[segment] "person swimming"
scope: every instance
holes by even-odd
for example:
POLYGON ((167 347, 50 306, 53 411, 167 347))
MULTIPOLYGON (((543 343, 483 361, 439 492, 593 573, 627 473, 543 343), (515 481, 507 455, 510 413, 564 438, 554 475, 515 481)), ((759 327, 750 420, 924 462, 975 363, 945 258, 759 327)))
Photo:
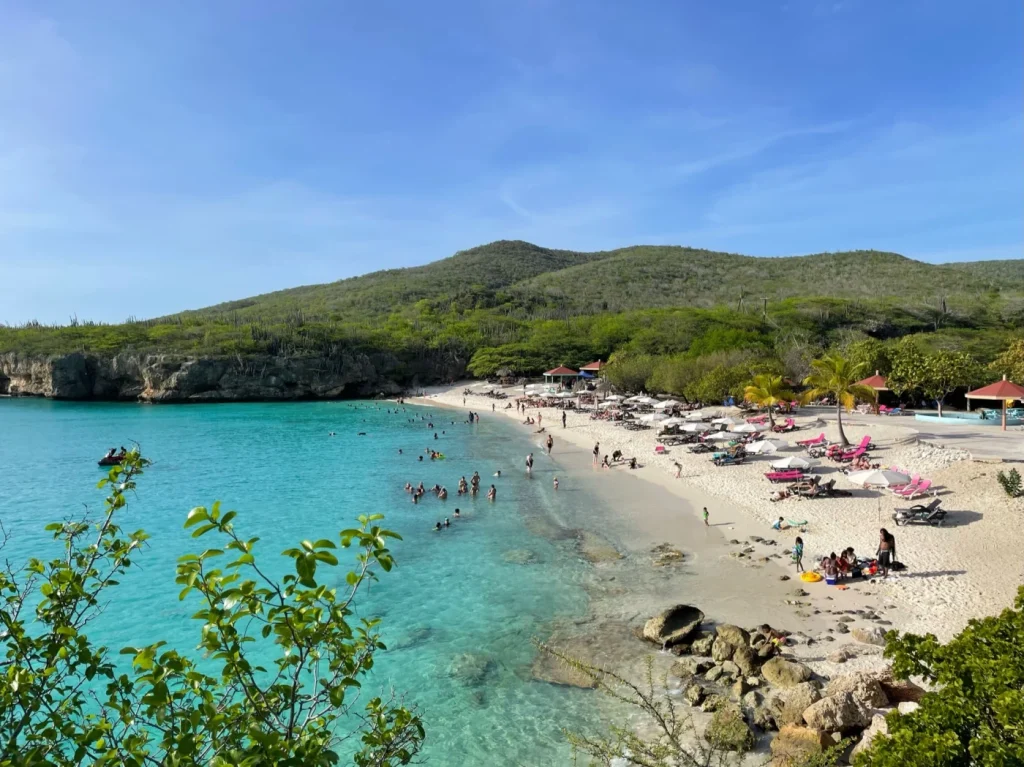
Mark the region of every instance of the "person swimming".
POLYGON ((442 487, 438 493, 439 500, 446 500, 448 496, 448 491, 442 487))
POLYGON ((440 531, 442 530, 442 526, 440 522, 436 522, 434 530, 436 531, 440 531))
POLYGON ((450 526, 450 522, 448 518, 446 517, 444 520, 444 527, 446 527, 446 528, 450 526))
POLYGON ((559 489, 559 481, 557 477, 556 476, 553 480, 553 486, 556 491, 559 489))
POLYGON ((501 478, 501 470, 497 470, 494 474, 494 475, 492 476, 501 478))
POLYGON ((454 512, 454 517, 457 519, 461 517, 461 514, 460 509, 456 508, 454 512))

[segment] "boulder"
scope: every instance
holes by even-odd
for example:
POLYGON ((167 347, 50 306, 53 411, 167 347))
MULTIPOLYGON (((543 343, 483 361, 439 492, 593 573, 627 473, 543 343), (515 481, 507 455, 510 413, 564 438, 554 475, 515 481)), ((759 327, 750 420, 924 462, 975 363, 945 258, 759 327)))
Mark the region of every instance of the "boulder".
POLYGON ((814 703, 803 712, 803 719, 808 726, 828 732, 840 732, 846 734, 865 728, 871 723, 872 714, 870 709, 862 704, 850 692, 844 692, 820 700, 814 703))
POLYGON ((702 634, 694 639, 691 644, 691 651, 694 655, 709 656, 711 655, 712 648, 715 637, 709 634, 702 634))
POLYGON ((721 695, 713 694, 707 694, 700 705, 700 709, 704 712, 712 712, 716 711, 727 702, 721 695))
POLYGON ((705 678, 710 682, 716 682, 725 675, 725 669, 720 665, 716 665, 705 673, 705 678))
POLYGON ((851 761, 862 752, 869 748, 875 737, 880 734, 884 735, 888 735, 888 728, 885 716, 877 714, 872 717, 870 725, 864 731, 859 742, 855 745, 850 754, 851 761))
POLYGON ((812 682, 803 682, 786 690, 777 698, 778 704, 775 718, 780 726, 792 724, 803 724, 803 713, 813 704, 821 699, 821 694, 812 682))
POLYGON ((918 703, 927 691, 923 688, 908 680, 899 680, 894 677, 890 668, 876 675, 878 680, 892 705, 907 702, 918 703))
POLYGON ((885 631, 878 627, 862 628, 864 627, 856 627, 851 630, 850 635, 857 641, 863 644, 881 646, 885 646, 885 631))
POLYGON ((644 639, 666 647, 681 643, 687 639, 700 625, 704 619, 704 613, 697 608, 689 605, 676 605, 649 619, 645 624, 643 630, 644 639))
POLYGON ((875 676, 869 673, 853 673, 835 677, 828 682, 824 691, 826 697, 848 692, 862 704, 868 708, 884 708, 890 705, 889 700, 880 683, 875 676))
POLYGON ((897 710, 902 715, 906 715, 914 712, 920 707, 920 703, 909 701, 898 703, 897 710))
POLYGON ((741 702, 744 696, 748 691, 744 679, 738 679, 730 686, 730 698, 736 702, 741 702))
POLYGON ((664 543, 654 547, 651 551, 653 555, 652 564, 656 567, 663 567, 681 563, 684 559, 684 553, 667 543, 664 543))
POLYGON ((759 658, 763 660, 771 658, 778 654, 778 648, 769 642, 764 642, 757 650, 758 659, 759 658))
POLYGON ((741 699, 742 705, 754 712, 763 702, 763 697, 757 692, 753 690, 750 690, 744 693, 741 699))
POLYGON ((695 683, 692 683, 683 690, 683 698, 692 706, 699 706, 705 697, 705 691, 701 686, 695 683))
POLYGON ((455 656, 451 661, 447 669, 448 675, 471 687, 483 684, 485 678, 495 667, 494 661, 490 656, 474 653, 462 653, 455 656))
POLYGON ((760 667, 760 660, 756 652, 752 648, 745 646, 736 648, 731 661, 736 664, 741 672, 746 676, 752 676, 757 674, 760 667))
MULTIPOLYGON (((767 706, 762 703, 753 708, 751 718, 754 726, 765 732, 776 730, 778 727, 774 716, 774 712, 767 706)), ((749 696, 755 693, 748 693, 749 696)))
POLYGON ((806 762, 810 758, 822 754, 833 745, 831 740, 825 732, 813 728, 796 725, 786 725, 780 729, 778 734, 771 742, 770 747, 772 758, 771 767, 795 767, 806 762))
POLYGON ((690 656, 682 658, 674 663, 671 669, 671 674, 685 679, 696 675, 703 674, 714 665, 712 662, 690 656))
POLYGON ((754 736, 741 711, 737 705, 727 704, 716 710, 705 731, 705 737, 710 744, 716 748, 731 751, 747 751, 754 745, 754 736))
POLYGON ((720 637, 716 637, 712 645, 711 656, 715 661, 721 662, 731 659, 735 651, 735 646, 724 640, 720 637))
POLYGON ((762 676, 773 686, 785 688, 792 687, 798 684, 809 681, 812 677, 812 672, 808 667, 800 663, 786 660, 780 657, 774 657, 767 661, 761 668, 762 676))
POLYGON ((729 676, 736 677, 741 674, 739 667, 732 661, 722 661, 721 665, 724 674, 729 676))
POLYGON ((749 645, 750 641, 750 636, 748 632, 738 626, 730 624, 723 624, 716 627, 716 634, 718 638, 726 642, 734 647, 744 647, 749 645))

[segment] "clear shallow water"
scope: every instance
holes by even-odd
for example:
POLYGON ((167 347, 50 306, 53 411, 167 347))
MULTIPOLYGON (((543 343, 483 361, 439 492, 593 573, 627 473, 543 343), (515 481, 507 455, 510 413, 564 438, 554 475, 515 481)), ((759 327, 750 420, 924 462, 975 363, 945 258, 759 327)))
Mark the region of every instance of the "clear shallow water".
POLYGON ((44 524, 80 512, 85 502, 99 511, 103 496, 94 486, 103 475, 95 463, 108 447, 137 441, 154 464, 142 479, 123 527, 147 529, 151 546, 120 584, 108 608, 91 629, 91 637, 115 649, 162 640, 187 651, 198 642, 199 623, 189 620, 196 603, 178 601, 174 575, 176 557, 202 548, 181 528, 189 508, 219 500, 239 513, 236 529, 262 538, 257 554, 263 563, 286 562, 278 552, 306 538, 333 537, 361 513, 384 512, 386 525, 404 536, 393 548, 399 565, 361 599, 361 613, 382 615, 389 651, 380 655, 369 688, 392 685, 422 712, 428 734, 424 757, 437 765, 557 765, 570 760, 560 728, 587 729, 596 723, 598 702, 590 692, 533 681, 531 636, 545 636, 551 624, 585 616, 593 568, 558 545, 528 532, 531 520, 568 518, 581 503, 593 503, 578 493, 551 493, 547 471, 529 482, 521 470, 524 454, 537 451, 538 469, 549 468, 534 445, 510 425, 484 413, 482 424, 465 425, 463 413, 409 406, 403 414, 367 403, 242 404, 167 407, 0 400, 0 519, 13 537, 4 554, 15 561, 53 551, 44 524), (403 489, 405 482, 446 485, 450 495, 445 503, 429 494, 415 506, 403 489), (458 478, 480 471, 483 491, 476 499, 456 496, 458 478), (466 516, 439 534, 431 527, 458 506, 466 516), (517 564, 504 558, 513 549, 527 549, 537 558, 534 564, 517 564), (445 452, 447 460, 417 462, 417 456, 427 447, 445 452), (483 496, 491 481, 498 486, 498 502, 490 505, 483 496), (431 430, 419 415, 435 420, 431 430))

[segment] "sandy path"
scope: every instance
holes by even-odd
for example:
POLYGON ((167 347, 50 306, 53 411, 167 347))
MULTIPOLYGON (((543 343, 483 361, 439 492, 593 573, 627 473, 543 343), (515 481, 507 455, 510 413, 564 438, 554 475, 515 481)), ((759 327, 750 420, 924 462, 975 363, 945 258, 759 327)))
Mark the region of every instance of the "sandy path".
MULTIPOLYGON (((824 586, 809 585, 813 607, 820 610, 853 609, 868 601, 886 612, 884 617, 899 629, 934 633, 947 640, 972 618, 995 613, 1009 605, 1024 576, 1024 500, 1009 501, 994 480, 997 465, 972 462, 964 451, 919 444, 913 429, 854 415, 846 421, 847 436, 854 441, 869 433, 878 448, 872 455, 885 466, 898 465, 932 478, 950 513, 946 526, 938 528, 920 525, 896 528, 890 516, 898 503, 889 495, 857 488, 851 498, 769 502, 769 493, 776 488, 763 478, 770 457, 752 457, 745 465, 717 468, 706 456, 692 455, 683 447, 672 448, 667 455, 654 455, 657 430, 627 431, 608 422, 589 419, 589 414, 568 411, 566 429, 561 428, 561 409, 539 409, 543 424, 555 438, 555 451, 564 441, 587 453, 599 442, 602 456, 618 449, 638 459, 643 467, 633 472, 621 467, 597 474, 650 481, 675 494, 681 508, 669 508, 663 503, 638 515, 633 504, 622 504, 637 539, 669 540, 679 513, 698 515, 705 505, 725 538, 746 542, 751 535, 777 539, 780 549, 792 543, 794 532, 775 533, 768 526, 779 516, 807 521, 805 565, 812 566, 821 555, 851 546, 864 556, 875 551, 880 526, 896 534, 898 558, 909 566, 905 573, 859 585, 844 592, 824 586), (674 479, 676 460, 682 465, 681 479, 674 479)), ((463 396, 464 384, 426 391, 421 401, 523 421, 523 415, 501 408, 520 392, 510 390, 510 400, 498 402, 485 396, 463 396)), ((822 423, 811 415, 797 420, 810 426, 786 440, 806 439, 824 431, 830 439, 836 436, 835 423, 822 423)), ((754 567, 768 551, 757 548, 746 557, 754 567)), ((789 592, 798 581, 776 584, 782 594, 789 592)), ((837 487, 854 489, 837 471, 837 487)), ((775 558, 772 567, 786 563, 775 558)), ((795 446, 782 455, 797 453, 795 446)))

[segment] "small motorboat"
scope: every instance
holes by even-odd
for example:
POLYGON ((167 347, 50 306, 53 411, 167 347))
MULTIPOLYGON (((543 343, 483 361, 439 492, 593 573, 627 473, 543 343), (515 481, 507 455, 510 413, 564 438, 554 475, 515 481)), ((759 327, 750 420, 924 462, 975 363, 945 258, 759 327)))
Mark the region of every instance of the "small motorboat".
POLYGON ((124 453, 111 456, 105 456, 98 461, 98 465, 101 467, 106 467, 117 466, 125 459, 126 455, 124 453))

